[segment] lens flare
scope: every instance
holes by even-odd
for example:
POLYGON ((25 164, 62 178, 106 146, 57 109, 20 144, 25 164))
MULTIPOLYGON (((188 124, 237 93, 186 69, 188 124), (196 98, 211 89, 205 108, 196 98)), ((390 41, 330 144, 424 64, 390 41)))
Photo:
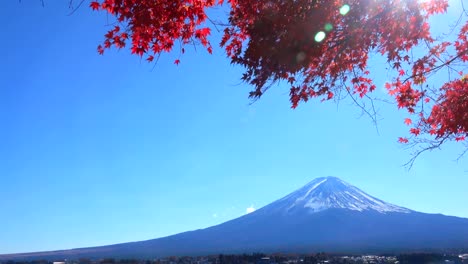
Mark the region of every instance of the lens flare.
POLYGON ((343 16, 347 14, 350 10, 350 6, 346 4, 342 6, 339 11, 342 16, 343 14, 343 16))
POLYGON ((326 37, 326 33, 322 31, 318 32, 315 36, 315 38, 314 38, 316 42, 320 42, 326 37))

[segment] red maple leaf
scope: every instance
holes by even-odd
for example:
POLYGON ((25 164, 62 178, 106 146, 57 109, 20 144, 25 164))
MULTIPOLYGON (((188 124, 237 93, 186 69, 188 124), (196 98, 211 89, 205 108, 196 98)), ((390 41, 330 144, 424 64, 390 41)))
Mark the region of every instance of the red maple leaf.
POLYGON ((100 44, 97 48, 99 54, 102 55, 103 55, 104 51, 104 49, 100 44))
POLYGON ((416 136, 418 136, 420 133, 420 129, 418 128, 411 128, 410 131, 410 133, 416 136))
POLYGON ((94 1, 90 3, 90 8, 91 6, 92 10, 98 10, 100 7, 100 3, 95 1, 94 1))
POLYGON ((406 138, 400 137, 398 139, 399 143, 404 143, 404 144, 409 142, 410 141, 406 138))

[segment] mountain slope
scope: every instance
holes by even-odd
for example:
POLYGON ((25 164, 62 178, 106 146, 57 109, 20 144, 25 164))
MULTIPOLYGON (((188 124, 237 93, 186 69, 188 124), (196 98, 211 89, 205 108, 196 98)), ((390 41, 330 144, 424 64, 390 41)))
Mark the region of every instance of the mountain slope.
POLYGON ((335 177, 317 178, 298 190, 252 213, 216 226, 152 240, 99 247, 50 252, 7 255, 0 255, 0 259, 23 259, 46 258, 53 259, 89 257, 94 258, 110 257, 125 258, 133 257, 138 258, 160 257, 174 255, 200 255, 224 253, 236 253, 260 251, 265 252, 316 252, 320 251, 361 253, 456 248, 468 248, 468 219, 441 215, 419 213, 405 208, 390 204, 369 195, 355 187, 335 177))

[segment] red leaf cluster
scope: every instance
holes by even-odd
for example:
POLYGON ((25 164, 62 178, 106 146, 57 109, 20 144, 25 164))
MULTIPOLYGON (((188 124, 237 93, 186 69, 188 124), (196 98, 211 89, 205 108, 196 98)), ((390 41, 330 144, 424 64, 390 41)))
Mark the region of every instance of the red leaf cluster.
POLYGON ((290 95, 293 109, 301 101, 306 101, 311 97, 324 96, 325 99, 330 99, 330 92, 346 87, 346 80, 351 80, 349 91, 362 97, 367 93, 374 90, 375 86, 370 78, 365 77, 369 72, 367 68, 368 55, 375 49, 388 56, 389 61, 397 61, 402 51, 406 51, 424 39, 429 39, 429 28, 421 9, 415 1, 397 0, 393 1, 371 0, 353 0, 345 2, 333 0, 327 1, 305 0, 289 1, 285 0, 255 1, 231 1, 230 21, 232 26, 226 29, 221 45, 225 47, 233 63, 239 64, 245 67, 246 71, 242 79, 255 86, 250 97, 260 97, 272 82, 293 78, 300 81, 292 82, 290 95), (323 41, 319 41, 314 37, 320 32, 326 35, 323 41), (344 7, 350 11, 345 14, 339 11, 344 7), (332 31, 326 29, 332 27, 332 31))
POLYGON ((457 141, 463 140, 468 134, 468 79, 463 79, 446 83, 442 88, 443 92, 438 100, 438 103, 434 105, 428 118, 424 119, 426 127, 429 129, 429 133, 434 134, 437 138, 441 138, 452 135, 455 135, 457 141))
MULTIPOLYGON (((468 90, 467 79, 449 80, 441 86, 428 89, 430 77, 442 68, 453 71, 457 62, 465 67, 468 60, 468 20, 461 28, 455 42, 441 42, 432 37, 428 20, 432 14, 447 12, 448 0, 429 0, 423 1, 398 0, 227 0, 230 9, 229 18, 220 43, 233 63, 245 67, 242 79, 254 86, 249 97, 258 98, 275 82, 282 81, 290 85, 290 99, 293 109, 300 103, 319 96, 322 101, 333 99, 336 94, 343 91, 358 100, 376 89, 368 64, 369 55, 380 53, 395 72, 395 76, 385 86, 400 108, 405 108, 410 115, 418 115, 404 120, 407 125, 413 125, 409 131, 412 137, 429 135, 437 139, 451 138, 457 141, 464 140, 468 132, 468 90), (415 57, 411 50, 417 46, 427 46, 427 52, 420 57, 415 57)), ((206 9, 224 3, 220 0, 105 0, 91 2, 90 7, 94 10, 105 11, 117 19, 118 24, 106 33, 104 43, 98 46, 98 53, 103 54, 105 50, 113 46, 121 49, 130 41, 132 53, 146 58, 151 63, 155 56, 172 50, 176 41, 180 44, 182 54, 187 43, 200 43, 210 54, 213 48, 208 40, 211 30, 204 24, 207 20, 206 9)), ((407 144, 408 138, 401 137, 398 141, 407 144)), ((181 60, 177 59, 173 62, 178 65, 181 60)))
POLYGON ((165 52, 171 51, 176 41, 180 41, 181 45, 185 45, 196 41, 202 45, 211 53, 211 45, 207 38, 210 33, 210 28, 201 26, 207 18, 205 10, 215 4, 214 0, 180 0, 176 1, 170 0, 105 0, 91 2, 90 7, 94 10, 103 10, 116 17, 117 21, 124 25, 124 30, 120 26, 116 26, 105 34, 105 39, 102 45, 98 45, 98 53, 103 54, 104 50, 109 48, 113 45, 118 48, 125 47, 128 39, 131 43, 131 53, 140 56, 146 55, 149 62, 153 61, 155 55, 165 52))

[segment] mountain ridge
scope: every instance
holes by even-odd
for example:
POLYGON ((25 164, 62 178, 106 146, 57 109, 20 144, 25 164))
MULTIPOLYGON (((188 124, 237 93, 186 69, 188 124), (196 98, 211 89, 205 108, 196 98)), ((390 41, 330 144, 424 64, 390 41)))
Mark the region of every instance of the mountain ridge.
POLYGON ((132 258, 162 257, 174 255, 203 255, 224 253, 267 252, 287 252, 296 253, 325 251, 329 252, 378 253, 398 250, 402 251, 415 250, 457 248, 468 247, 468 219, 437 214, 426 214, 385 202, 366 193, 358 188, 335 177, 330 176, 315 179, 293 192, 253 212, 214 226, 155 239, 96 247, 47 252, 0 255, 0 259, 36 259, 40 258, 59 259, 116 257, 117 258, 132 258))

